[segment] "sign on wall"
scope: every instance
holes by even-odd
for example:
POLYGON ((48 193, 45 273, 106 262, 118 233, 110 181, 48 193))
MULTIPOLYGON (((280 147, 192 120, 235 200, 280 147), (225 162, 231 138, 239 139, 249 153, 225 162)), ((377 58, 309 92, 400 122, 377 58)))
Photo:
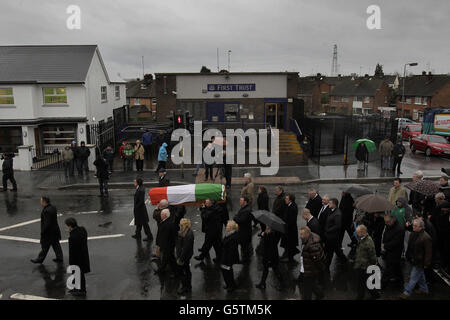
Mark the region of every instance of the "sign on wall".
POLYGON ((256 85, 254 84, 208 84, 206 89, 210 92, 214 92, 221 91, 221 92, 226 91, 230 92, 235 91, 255 91, 256 89, 256 85))
POLYGON ((446 132, 446 133, 450 132, 450 115, 448 114, 436 114, 434 120, 434 128, 435 132, 446 132))

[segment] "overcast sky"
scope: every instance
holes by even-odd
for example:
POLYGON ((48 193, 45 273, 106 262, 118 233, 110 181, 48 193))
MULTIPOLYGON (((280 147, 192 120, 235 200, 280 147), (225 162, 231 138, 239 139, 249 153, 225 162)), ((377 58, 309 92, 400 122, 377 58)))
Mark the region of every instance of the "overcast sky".
POLYGON ((141 56, 145 56, 145 72, 198 72, 203 64, 217 72, 217 48, 219 48, 220 68, 227 68, 227 51, 231 50, 231 71, 296 71, 303 75, 317 73, 330 74, 331 70, 333 45, 337 43, 339 72, 343 74, 358 73, 373 73, 377 61, 383 65, 385 73, 403 72, 403 65, 408 62, 418 62, 419 66, 409 69, 415 73, 432 70, 437 73, 450 73, 450 44, 448 40, 450 29, 450 0, 442 0, 227 0, 87 0, 1 0, 0 23, 0 45, 22 44, 98 44, 104 61, 111 77, 116 79, 119 72, 123 79, 142 76, 141 56), (65 10, 71 3, 81 8, 81 30, 70 30, 65 26, 68 15, 65 10), (367 7, 374 4, 381 8, 381 30, 370 30, 366 27, 367 7))

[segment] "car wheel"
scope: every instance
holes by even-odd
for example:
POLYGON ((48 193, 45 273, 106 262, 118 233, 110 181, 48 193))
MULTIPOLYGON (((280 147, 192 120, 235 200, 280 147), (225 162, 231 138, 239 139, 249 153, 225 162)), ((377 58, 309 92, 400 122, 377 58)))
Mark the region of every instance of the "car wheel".
POLYGON ((416 151, 414 144, 411 144, 410 148, 412 153, 414 154, 416 151))
POLYGON ((429 157, 431 156, 431 149, 428 147, 425 152, 426 156, 429 157))

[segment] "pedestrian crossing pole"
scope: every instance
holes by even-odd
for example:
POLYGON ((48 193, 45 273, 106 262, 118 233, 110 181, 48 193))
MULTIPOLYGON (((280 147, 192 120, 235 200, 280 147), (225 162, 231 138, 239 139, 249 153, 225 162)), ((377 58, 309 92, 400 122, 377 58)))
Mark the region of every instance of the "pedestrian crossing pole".
MULTIPOLYGON (((181 178, 184 179, 184 159, 181 164, 181 178)), ((183 159, 184 155, 184 147, 182 147, 180 151, 180 155, 182 158, 183 160, 184 158, 183 159)))

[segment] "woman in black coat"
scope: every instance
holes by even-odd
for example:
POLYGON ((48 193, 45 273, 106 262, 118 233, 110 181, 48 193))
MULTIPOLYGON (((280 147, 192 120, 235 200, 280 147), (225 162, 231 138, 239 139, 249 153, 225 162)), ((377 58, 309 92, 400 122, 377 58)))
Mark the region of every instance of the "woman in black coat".
POLYGON ((239 263, 239 253, 238 248, 239 242, 238 227, 237 223, 233 221, 228 221, 226 228, 226 233, 222 243, 221 269, 226 286, 224 287, 228 292, 232 292, 236 287, 232 266, 235 264, 239 263))
MULTIPOLYGON (((266 188, 262 186, 261 185, 258 189, 257 206, 258 210, 265 210, 270 211, 269 208, 269 197, 266 188)), ((262 232, 263 233, 266 228, 266 226, 262 223, 260 223, 261 231, 260 236, 262 232)))
POLYGON ((368 150, 364 142, 363 142, 359 144, 356 150, 355 156, 358 161, 358 170, 364 170, 365 164, 367 162, 368 158, 368 150))
POLYGON ((181 281, 182 286, 178 292, 181 295, 191 291, 192 287, 191 282, 192 274, 190 270, 190 260, 193 255, 194 235, 191 229, 191 224, 190 219, 182 218, 179 223, 179 229, 178 236, 176 244, 176 262, 180 269, 181 281))
POLYGON ((262 256, 263 272, 262 277, 260 283, 256 285, 256 288, 262 289, 266 289, 266 281, 270 267, 271 267, 282 284, 282 278, 281 273, 278 267, 279 263, 278 242, 279 236, 277 236, 277 232, 273 230, 267 225, 265 231, 261 235, 262 256))

